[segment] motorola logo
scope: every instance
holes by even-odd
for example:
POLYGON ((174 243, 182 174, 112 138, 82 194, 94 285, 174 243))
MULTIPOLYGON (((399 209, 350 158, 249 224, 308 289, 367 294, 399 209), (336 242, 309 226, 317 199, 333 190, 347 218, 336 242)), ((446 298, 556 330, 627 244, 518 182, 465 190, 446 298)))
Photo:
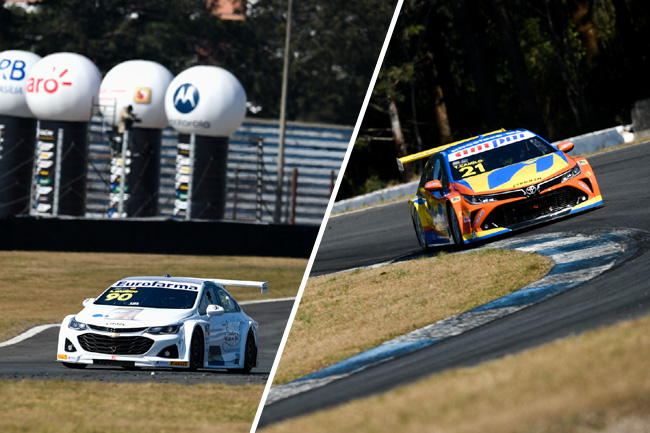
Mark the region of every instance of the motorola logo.
POLYGON ((199 93, 197 88, 193 85, 188 83, 182 85, 178 88, 174 94, 173 99, 173 104, 176 110, 181 113, 185 114, 189 113, 194 110, 197 105, 199 101, 199 93))

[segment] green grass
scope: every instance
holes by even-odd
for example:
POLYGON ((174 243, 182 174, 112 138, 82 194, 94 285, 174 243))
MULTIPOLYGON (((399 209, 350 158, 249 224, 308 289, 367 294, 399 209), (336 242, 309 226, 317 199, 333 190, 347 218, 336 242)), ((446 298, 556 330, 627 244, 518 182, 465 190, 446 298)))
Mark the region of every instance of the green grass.
POLYGON ((314 372, 394 338, 437 321, 471 309, 512 292, 544 276, 552 266, 551 260, 540 255, 509 250, 478 250, 465 254, 450 254, 429 258, 397 263, 373 269, 363 269, 309 279, 305 289, 274 379, 274 384, 280 384, 314 372))

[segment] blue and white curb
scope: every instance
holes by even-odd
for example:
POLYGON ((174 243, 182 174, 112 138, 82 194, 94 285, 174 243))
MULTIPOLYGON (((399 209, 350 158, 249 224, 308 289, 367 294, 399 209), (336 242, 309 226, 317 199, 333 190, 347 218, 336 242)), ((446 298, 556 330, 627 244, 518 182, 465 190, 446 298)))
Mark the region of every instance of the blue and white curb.
POLYGON ((545 277, 510 294, 471 310, 434 323, 394 339, 319 371, 286 384, 271 388, 266 401, 266 405, 328 384, 370 367, 437 343, 448 338, 456 336, 541 302, 575 287, 601 274, 626 259, 632 254, 630 247, 635 230, 622 229, 599 234, 578 234, 556 233, 513 238, 492 243, 484 248, 505 248, 528 252, 534 252, 550 257, 555 265, 545 277))

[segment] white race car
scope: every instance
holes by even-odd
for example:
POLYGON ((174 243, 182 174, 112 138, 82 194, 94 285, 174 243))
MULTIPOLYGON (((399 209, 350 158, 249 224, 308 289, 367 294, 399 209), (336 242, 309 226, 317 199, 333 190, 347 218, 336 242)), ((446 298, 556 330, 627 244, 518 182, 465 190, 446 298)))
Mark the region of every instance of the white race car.
POLYGON ((60 328, 56 360, 71 368, 83 368, 90 364, 97 365, 119 366, 127 368, 152 367, 169 367, 195 370, 199 368, 224 369, 248 373, 257 363, 258 341, 257 335, 258 323, 246 314, 224 286, 256 287, 267 293, 267 282, 172 277, 166 275, 162 277, 130 277, 118 281, 105 290, 98 298, 90 298, 83 301, 84 308, 80 313, 65 317, 60 328))

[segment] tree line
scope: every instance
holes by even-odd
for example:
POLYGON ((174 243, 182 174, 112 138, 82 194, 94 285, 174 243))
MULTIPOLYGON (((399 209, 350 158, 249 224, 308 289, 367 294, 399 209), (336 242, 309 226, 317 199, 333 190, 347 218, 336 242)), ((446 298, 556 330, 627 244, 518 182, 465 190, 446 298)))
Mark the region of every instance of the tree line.
MULTIPOLYGON (((211 13, 218 0, 41 0, 35 10, 29 11, 16 6, 0 8, 0 51, 14 49, 31 51, 42 56, 63 51, 79 53, 93 61, 104 75, 114 66, 126 60, 141 59, 155 61, 165 66, 175 75, 194 65, 217 65, 229 70, 243 83, 251 108, 250 117, 279 118, 283 54, 287 9, 287 0, 267 0, 240 2, 246 16, 244 20, 222 20, 211 13)), ((395 0, 367 0, 350 2, 346 0, 304 0, 293 3, 293 16, 287 114, 289 120, 353 125, 356 121, 395 7, 395 0)))
POLYGON ((650 81, 646 78, 650 51, 646 46, 650 36, 650 3, 646 0, 405 0, 340 190, 337 199, 349 197, 396 182, 416 177, 419 166, 411 167, 415 172, 398 173, 394 158, 504 127, 529 129, 552 141, 630 122, 630 111, 635 101, 648 98, 650 94, 650 81))

